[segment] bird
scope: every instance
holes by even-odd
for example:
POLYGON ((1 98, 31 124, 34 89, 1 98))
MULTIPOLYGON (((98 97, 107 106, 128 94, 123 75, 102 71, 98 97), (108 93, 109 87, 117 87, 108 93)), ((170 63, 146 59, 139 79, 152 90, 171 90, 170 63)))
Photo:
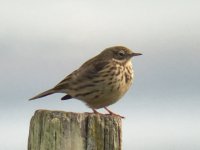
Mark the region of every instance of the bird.
POLYGON ((131 59, 132 57, 142 55, 141 53, 137 53, 126 47, 122 46, 114 46, 103 49, 104 50, 94 57, 90 59, 84 63, 76 70, 67 76, 56 85, 52 88, 33 97, 28 100, 32 100, 40 98, 56 93, 62 93, 67 94, 60 99, 63 100, 67 100, 73 98, 77 99, 83 102, 97 114, 102 114, 97 111, 97 109, 103 108, 107 111, 109 115, 114 115, 119 117, 124 118, 124 117, 111 111, 107 107, 115 103, 124 96, 124 95, 128 90, 132 84, 134 79, 134 73, 131 59))

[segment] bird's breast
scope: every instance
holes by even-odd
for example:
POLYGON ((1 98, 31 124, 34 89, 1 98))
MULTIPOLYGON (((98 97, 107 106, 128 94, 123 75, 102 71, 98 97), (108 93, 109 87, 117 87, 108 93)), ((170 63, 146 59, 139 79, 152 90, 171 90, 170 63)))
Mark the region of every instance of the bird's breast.
POLYGON ((96 75, 92 78, 90 80, 86 79, 85 78, 84 82, 79 82, 79 84, 75 86, 78 87, 67 92, 74 97, 83 101, 89 106, 93 108, 99 108, 110 105, 116 102, 127 92, 130 87, 133 80, 133 73, 132 66, 131 62, 123 65, 122 64, 114 63, 109 64, 104 68, 100 71, 99 70, 98 75, 96 75))

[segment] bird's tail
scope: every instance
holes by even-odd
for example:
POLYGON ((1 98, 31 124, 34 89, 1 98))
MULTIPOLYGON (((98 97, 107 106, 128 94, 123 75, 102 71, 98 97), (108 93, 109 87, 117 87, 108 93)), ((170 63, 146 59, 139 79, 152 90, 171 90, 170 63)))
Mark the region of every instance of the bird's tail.
POLYGON ((37 95, 29 99, 30 100, 38 99, 39 98, 47 96, 51 94, 54 94, 55 92, 56 91, 51 89, 49 90, 48 90, 37 95))

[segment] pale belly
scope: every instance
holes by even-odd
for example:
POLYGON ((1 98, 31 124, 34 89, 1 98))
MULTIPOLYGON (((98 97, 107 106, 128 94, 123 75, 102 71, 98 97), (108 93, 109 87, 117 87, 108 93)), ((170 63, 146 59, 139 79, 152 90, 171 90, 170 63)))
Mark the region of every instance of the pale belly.
MULTIPOLYGON (((113 79, 111 80, 115 81, 113 83, 109 85, 109 81, 106 81, 99 86, 98 88, 100 92, 96 95, 99 95, 95 97, 84 101, 89 107, 97 109, 100 108, 108 106, 115 103, 116 102, 121 99, 124 95, 129 89, 132 83, 133 79, 133 72, 131 72, 131 76, 127 77, 126 76, 127 71, 120 76, 113 76, 113 79), (122 76, 123 74, 123 78, 122 76)), ((132 71, 132 68, 131 69, 132 71)))
MULTIPOLYGON (((120 65, 120 74, 117 68, 117 70, 113 70, 113 72, 109 72, 108 76, 107 77, 103 77, 97 80, 97 79, 90 80, 89 79, 87 83, 83 83, 87 86, 81 86, 83 87, 78 90, 69 90, 65 92, 67 93, 73 97, 82 101, 91 108, 97 109, 105 107, 110 105, 116 102, 127 92, 131 85, 133 80, 133 73, 132 66, 128 64, 130 66, 126 69, 123 69, 120 65)), ((99 76, 103 76, 103 72, 102 74, 99 76)))

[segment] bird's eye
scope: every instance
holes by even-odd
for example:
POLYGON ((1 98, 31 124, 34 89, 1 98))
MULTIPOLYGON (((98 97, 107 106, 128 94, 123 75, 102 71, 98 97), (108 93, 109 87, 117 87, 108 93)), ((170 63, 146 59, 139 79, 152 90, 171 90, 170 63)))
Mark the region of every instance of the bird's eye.
POLYGON ((118 55, 121 57, 124 57, 125 56, 125 52, 123 51, 119 51, 118 55))

